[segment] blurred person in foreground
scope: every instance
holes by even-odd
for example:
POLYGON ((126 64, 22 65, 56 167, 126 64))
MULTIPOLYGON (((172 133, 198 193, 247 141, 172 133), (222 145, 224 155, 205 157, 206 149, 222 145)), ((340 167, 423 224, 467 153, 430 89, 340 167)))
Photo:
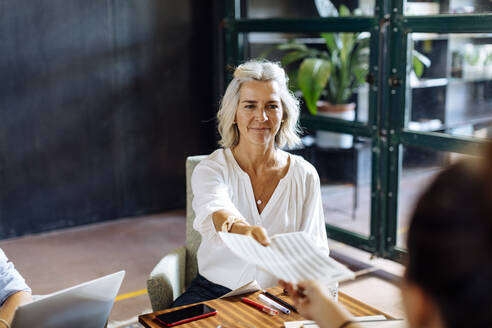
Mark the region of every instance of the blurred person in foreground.
POLYGON ((192 226, 201 234, 202 239, 197 255, 199 273, 186 292, 173 303, 174 307, 216 298, 255 279, 263 289, 277 285, 277 279, 236 256, 223 243, 218 232, 232 233, 250 236, 264 246, 270 245, 269 235, 302 231, 307 233, 319 247, 329 252, 321 196, 319 177, 314 167, 301 157, 290 154, 280 148, 287 146, 293 146, 301 142, 298 134, 299 100, 288 90, 286 73, 278 64, 266 61, 253 61, 244 62, 235 69, 233 80, 229 83, 217 115, 221 148, 215 151, 197 165, 192 175, 191 184, 194 198, 192 204, 196 217, 192 226))
MULTIPOLYGON (((402 294, 409 327, 455 328, 472 327, 492 327, 492 245, 492 144, 489 143, 484 158, 454 164, 440 173, 421 196, 414 211, 408 234, 408 262, 402 288, 402 294)), ((316 321, 321 328, 355 328, 360 326, 352 321, 352 317, 346 310, 332 300, 323 286, 313 281, 304 281, 295 286, 290 283, 280 282, 292 296, 299 311, 305 317, 316 321)), ((380 323, 385 327, 391 327, 390 323, 380 323)))
POLYGON ((0 328, 6 327, 9 328, 14 316, 15 311, 18 306, 31 301, 31 289, 28 287, 23 278, 15 268, 12 262, 9 261, 2 249, 0 249, 0 328))

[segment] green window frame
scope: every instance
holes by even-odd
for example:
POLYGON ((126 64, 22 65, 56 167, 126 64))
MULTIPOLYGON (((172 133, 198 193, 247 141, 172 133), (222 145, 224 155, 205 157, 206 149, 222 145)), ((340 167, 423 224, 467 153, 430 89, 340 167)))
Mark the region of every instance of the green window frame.
POLYGON ((328 237, 367 251, 378 256, 401 260, 405 250, 396 247, 397 233, 398 189, 402 162, 402 146, 418 146, 438 150, 462 153, 474 153, 485 141, 474 138, 453 136, 442 133, 413 131, 405 128, 405 117, 408 104, 408 91, 406 77, 407 68, 410 63, 407 48, 408 34, 416 32, 455 33, 479 33, 492 32, 492 14, 417 16, 404 16, 402 12, 404 0, 383 1, 376 0, 374 16, 311 18, 285 18, 251 19, 241 17, 241 0, 225 0, 226 16, 224 20, 225 38, 225 60, 227 65, 234 66, 242 61, 244 52, 242 34, 253 32, 286 32, 290 33, 321 32, 371 32, 370 43, 369 73, 375 78, 369 89, 369 115, 367 123, 330 118, 305 115, 301 116, 301 125, 308 128, 336 132, 369 138, 371 142, 372 162, 370 231, 368 236, 363 235, 327 224, 328 237))

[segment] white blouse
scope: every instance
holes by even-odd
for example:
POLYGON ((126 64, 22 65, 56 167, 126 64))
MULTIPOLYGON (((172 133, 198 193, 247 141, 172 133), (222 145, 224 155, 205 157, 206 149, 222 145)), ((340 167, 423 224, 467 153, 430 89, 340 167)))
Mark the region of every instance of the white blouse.
POLYGON ((226 210, 246 219, 249 224, 261 226, 267 230, 269 236, 282 233, 305 231, 311 236, 318 246, 324 248, 328 251, 328 245, 320 189, 319 177, 314 167, 301 157, 289 154, 290 160, 290 165, 287 173, 280 181, 261 214, 258 212, 250 179, 247 173, 240 168, 229 148, 216 150, 197 165, 192 175, 191 184, 194 196, 192 204, 196 217, 193 226, 203 237, 197 253, 199 273, 210 281, 233 290, 255 279, 263 289, 278 285, 278 280, 270 274, 243 261, 226 248, 216 231, 211 215, 218 210, 226 210))

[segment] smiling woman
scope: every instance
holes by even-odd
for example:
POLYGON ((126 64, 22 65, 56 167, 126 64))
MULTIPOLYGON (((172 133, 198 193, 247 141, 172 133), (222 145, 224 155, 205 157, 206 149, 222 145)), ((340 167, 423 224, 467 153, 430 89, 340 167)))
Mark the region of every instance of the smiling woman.
POLYGON ((328 249, 320 191, 319 177, 313 166, 300 157, 289 154, 279 148, 287 144, 291 146, 299 142, 298 130, 299 102, 288 89, 286 74, 278 64, 265 61, 249 61, 236 68, 234 76, 225 93, 218 114, 218 127, 221 137, 220 144, 223 148, 217 150, 199 163, 192 174, 193 208, 196 215, 193 227, 203 236, 197 255, 199 273, 188 290, 175 301, 173 306, 180 306, 218 297, 255 279, 264 289, 278 284, 275 277, 245 262, 228 250, 219 238, 218 231, 248 235, 266 247, 269 243, 269 235, 301 231, 308 233, 320 248, 328 249))
MULTIPOLYGON (((283 121, 278 132, 275 137, 275 142, 278 147, 282 147, 286 145, 293 146, 300 142, 298 134, 300 131, 297 123, 299 115, 299 101, 288 88, 286 75, 284 70, 277 64, 265 61, 250 61, 239 66, 234 73, 234 78, 229 85, 222 100, 220 109, 217 116, 219 122, 218 127, 221 138, 219 144, 225 148, 235 147, 239 142, 239 132, 238 127, 234 124, 236 121, 236 111, 241 105, 239 99, 242 94, 244 97, 244 84, 248 85, 248 82, 267 82, 272 85, 270 91, 274 91, 276 97, 277 104, 282 108, 282 117, 283 121)), ((249 92, 248 96, 259 97, 253 92, 249 92)), ((246 88, 250 91, 255 91, 248 88, 246 88)), ((243 99, 245 100, 255 100, 254 99, 243 99)))
POLYGON ((281 126, 283 113, 277 82, 273 81, 248 81, 243 84, 240 90, 238 109, 236 115, 236 124, 240 137, 240 143, 261 144, 269 144, 274 143, 274 139, 281 126))

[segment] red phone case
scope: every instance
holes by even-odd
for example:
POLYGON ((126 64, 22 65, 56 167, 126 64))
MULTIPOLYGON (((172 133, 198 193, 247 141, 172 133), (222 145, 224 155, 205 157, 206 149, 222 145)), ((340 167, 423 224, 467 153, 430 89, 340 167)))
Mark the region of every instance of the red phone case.
POLYGON ((215 312, 212 312, 204 314, 194 317, 189 318, 179 321, 169 324, 166 323, 160 320, 156 317, 156 321, 157 320, 162 324, 167 327, 170 327, 182 324, 196 320, 197 320, 211 316, 217 314, 217 310, 213 311, 215 312))

